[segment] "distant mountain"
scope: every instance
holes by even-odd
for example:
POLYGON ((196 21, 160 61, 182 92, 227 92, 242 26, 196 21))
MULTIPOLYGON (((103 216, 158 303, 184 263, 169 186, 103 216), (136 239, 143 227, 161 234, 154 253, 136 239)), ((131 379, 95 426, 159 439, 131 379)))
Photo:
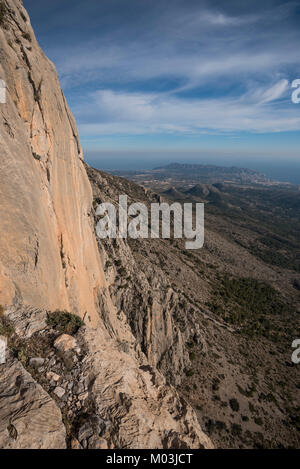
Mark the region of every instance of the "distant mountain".
POLYGON ((180 199, 185 197, 185 194, 183 193, 179 190, 174 187, 171 187, 163 193, 166 196, 172 198, 180 199))
POLYGON ((209 194, 214 193, 219 193, 219 191, 216 187, 212 185, 202 184, 198 184, 196 185, 190 189, 187 190, 186 193, 195 197, 207 197, 209 194))
POLYGON ((270 179, 261 173, 260 172, 245 168, 233 167, 225 167, 212 165, 190 164, 171 163, 165 166, 155 168, 154 171, 160 173, 168 173, 169 177, 181 175, 183 177, 195 179, 196 177, 203 182, 224 182, 255 183, 270 182, 270 179))

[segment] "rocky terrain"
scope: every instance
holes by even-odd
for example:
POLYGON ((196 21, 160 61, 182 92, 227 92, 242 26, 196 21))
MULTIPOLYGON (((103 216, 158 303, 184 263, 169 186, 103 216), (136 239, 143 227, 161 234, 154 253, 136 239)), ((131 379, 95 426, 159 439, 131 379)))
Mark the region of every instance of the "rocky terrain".
POLYGON ((253 195, 207 183, 181 192, 180 187, 159 194, 126 180, 91 168, 84 163, 75 123, 60 88, 54 67, 38 46, 21 0, 0 1, 0 77, 7 82, 7 104, 0 104, 0 208, 1 220, 0 253, 0 334, 8 343, 6 363, 0 365, 0 448, 71 448, 75 449, 140 448, 299 448, 299 390, 300 382, 299 367, 291 363, 292 341, 299 336, 299 313, 300 309, 297 231, 298 212, 285 219, 286 207, 295 200, 293 195, 278 196, 274 213, 274 197, 253 195), (96 209, 100 202, 112 202, 117 208, 119 195, 127 194, 130 202, 141 202, 149 206, 152 202, 184 199, 207 202, 205 247, 199 251, 187 251, 183 240, 97 240, 95 230, 98 219, 96 209), (282 231, 276 231, 270 220, 282 231))
MULTIPOLYGON (((239 191, 234 192, 222 186, 214 187, 201 185, 190 194, 183 194, 191 200, 207 199, 205 247, 198 251, 186 251, 183 240, 121 239, 99 241, 99 247, 111 296, 118 309, 127 316, 130 327, 152 366, 158 368, 166 378, 197 411, 199 421, 210 436, 215 446, 223 448, 278 448, 299 447, 299 367, 291 362, 292 343, 300 333, 299 313, 300 309, 299 283, 300 279, 297 261, 298 211, 298 193, 277 197, 276 193, 264 198, 263 213, 248 207, 247 192, 239 191), (267 258, 259 251, 253 252, 254 241, 261 238, 272 240, 277 235, 277 255, 281 252, 285 260, 294 259, 288 266, 272 256, 272 244, 267 258), (294 205, 294 211, 287 217, 285 207, 287 196, 294 205), (289 234, 282 238, 282 225, 289 228, 289 234), (223 194, 221 204, 215 193, 223 194), (289 256, 285 249, 289 241, 290 245, 289 256), (232 204, 239 200, 238 208, 232 204), (283 208, 280 212, 279 200, 283 208)), ((111 202, 117 207, 120 194, 128 194, 128 204, 139 201, 149 206, 151 202, 178 200, 178 191, 160 195, 126 180, 86 167, 94 191, 94 208, 101 202, 111 202)), ((250 190, 249 199, 253 204, 260 195, 255 198, 250 190)))
POLYGON ((124 448, 213 447, 212 443, 203 431, 192 408, 150 363, 133 335, 127 318, 112 301, 103 269, 94 231, 92 190, 85 169, 76 126, 60 87, 54 66, 45 56, 37 43, 27 14, 20 0, 0 0, 0 76, 6 82, 7 102, 0 105, 0 141, 1 147, 0 170, 0 205, 1 225, 0 248, 0 335, 8 340, 7 363, 0 365, 0 448, 124 448))

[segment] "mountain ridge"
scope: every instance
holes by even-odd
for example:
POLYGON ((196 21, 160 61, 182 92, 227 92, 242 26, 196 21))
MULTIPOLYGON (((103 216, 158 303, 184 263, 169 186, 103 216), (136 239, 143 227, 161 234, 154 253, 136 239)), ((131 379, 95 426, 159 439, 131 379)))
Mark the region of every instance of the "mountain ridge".
POLYGON ((21 0, 0 0, 0 75, 6 81, 7 101, 0 105, 0 214, 2 222, 0 232, 0 337, 7 341, 6 363, 0 364, 0 449, 78 449, 213 448, 212 442, 202 430, 193 409, 149 362, 135 338, 125 315, 112 301, 95 233, 92 188, 87 175, 76 125, 60 86, 55 68, 39 47, 21 0))

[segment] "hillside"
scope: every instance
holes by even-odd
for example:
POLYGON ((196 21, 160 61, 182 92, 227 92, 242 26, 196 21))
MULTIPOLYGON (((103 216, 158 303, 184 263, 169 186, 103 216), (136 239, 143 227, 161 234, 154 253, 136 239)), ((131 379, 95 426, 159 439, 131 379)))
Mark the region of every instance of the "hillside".
MULTIPOLYGON (((264 205, 265 225, 261 225, 261 232, 257 231, 261 215, 259 211, 242 212, 233 206, 228 211, 220 210, 219 201, 206 205, 206 239, 204 249, 197 251, 186 251, 183 240, 99 240, 99 247, 105 268, 105 275, 114 304, 127 318, 133 333, 152 366, 157 367, 195 409, 202 426, 210 436, 216 447, 227 448, 278 448, 299 447, 299 368, 291 362, 292 342, 300 333, 299 323, 300 299, 298 286, 300 280, 299 271, 266 260, 250 249, 257 236, 272 240, 273 235, 267 222, 275 217, 267 211, 274 207, 271 196, 264 205)), ((87 167, 94 194, 94 207, 100 202, 111 202, 117 206, 119 194, 128 194, 129 203, 139 201, 149 206, 151 202, 157 202, 157 194, 127 180, 87 167)), ((222 197, 228 202, 248 205, 248 192, 236 189, 234 194, 220 186, 223 192, 222 197)), ((280 228, 279 217, 285 213, 278 213, 273 226, 280 228)), ((297 243, 297 228, 295 227, 293 242, 297 243)), ((177 197, 178 191, 171 190, 169 194, 177 197)), ((296 243, 289 255, 295 256, 296 243)), ((169 201, 163 192, 161 201, 169 201)))
POLYGON ((126 317, 112 302, 97 245, 92 214, 92 189, 86 173, 76 125, 63 96, 54 66, 45 56, 35 38, 28 15, 20 0, 0 0, 0 76, 6 83, 7 102, 0 105, 0 136, 1 148, 0 171, 0 339, 8 342, 6 362, 0 365, 0 449, 62 449, 67 447, 76 449, 137 448, 212 448, 212 442, 202 431, 194 411, 165 380, 162 374, 151 366, 132 333, 126 317))
POLYGON ((177 166, 146 174, 147 187, 92 168, 85 163, 75 122, 61 90, 55 69, 38 45, 27 14, 20 0, 0 0, 0 76, 7 84, 7 102, 0 105, 0 216, 0 339, 7 344, 6 360, 0 364, 0 449, 131 449, 299 448, 299 403, 300 369, 291 362, 292 342, 300 334, 299 213, 299 193, 294 188, 268 187, 268 181, 256 173, 231 168, 230 177, 223 169, 219 180, 209 180, 217 168, 209 166, 205 182, 191 176, 196 168, 187 168, 188 175, 183 177, 177 166), (206 201, 205 247, 197 251, 187 251, 183 239, 101 239, 96 238, 97 206, 102 202, 119 203, 119 196, 128 194, 129 203, 141 202, 150 207, 151 202, 206 201))

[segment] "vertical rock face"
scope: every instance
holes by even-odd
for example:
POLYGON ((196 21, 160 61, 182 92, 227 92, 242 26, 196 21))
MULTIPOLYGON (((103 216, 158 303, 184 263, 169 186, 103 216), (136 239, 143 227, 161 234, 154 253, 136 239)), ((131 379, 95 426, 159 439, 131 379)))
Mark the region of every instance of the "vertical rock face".
POLYGON ((4 0, 0 31, 0 78, 6 82, 6 104, 0 104, 0 215, 1 225, 0 248, 0 304, 10 304, 15 300, 52 310, 58 308, 69 310, 82 316, 86 313, 93 320, 96 316, 96 306, 99 290, 104 284, 103 273, 89 216, 92 194, 83 163, 83 157, 75 123, 62 93, 54 66, 45 56, 37 43, 27 14, 20 0, 4 0))
POLYGON ((92 190, 87 176, 75 123, 62 93, 54 66, 44 55, 37 43, 27 14, 20 0, 0 0, 0 78, 6 82, 6 102, 0 106, 0 322, 8 320, 12 329, 7 348, 21 347, 17 355, 11 357, 11 361, 0 365, 0 448, 64 448, 71 435, 66 434, 69 426, 83 417, 83 427, 78 429, 78 442, 72 445, 93 448, 105 446, 127 448, 212 447, 212 443, 202 431, 192 408, 181 399, 175 390, 167 385, 161 374, 149 366, 149 362, 132 333, 127 317, 116 302, 117 311, 113 306, 106 282, 94 233, 94 220, 92 208, 92 190), (87 354, 76 362, 79 384, 88 383, 83 393, 90 402, 90 407, 85 407, 74 390, 74 382, 68 382, 69 370, 51 348, 51 359, 47 347, 43 352, 43 370, 36 377, 28 365, 37 356, 31 355, 36 340, 38 340, 37 352, 48 337, 47 346, 53 347, 53 331, 47 321, 48 313, 56 309, 64 309, 83 317, 87 326, 82 333, 82 348, 87 354), (68 415, 69 425, 63 426, 60 410, 66 405, 62 399, 66 393, 74 408, 68 415), (53 396, 53 384, 46 380, 55 373, 65 387, 53 396), (110 422, 105 430, 91 428, 89 421, 110 422), (23 355, 23 345, 29 355, 23 355))

